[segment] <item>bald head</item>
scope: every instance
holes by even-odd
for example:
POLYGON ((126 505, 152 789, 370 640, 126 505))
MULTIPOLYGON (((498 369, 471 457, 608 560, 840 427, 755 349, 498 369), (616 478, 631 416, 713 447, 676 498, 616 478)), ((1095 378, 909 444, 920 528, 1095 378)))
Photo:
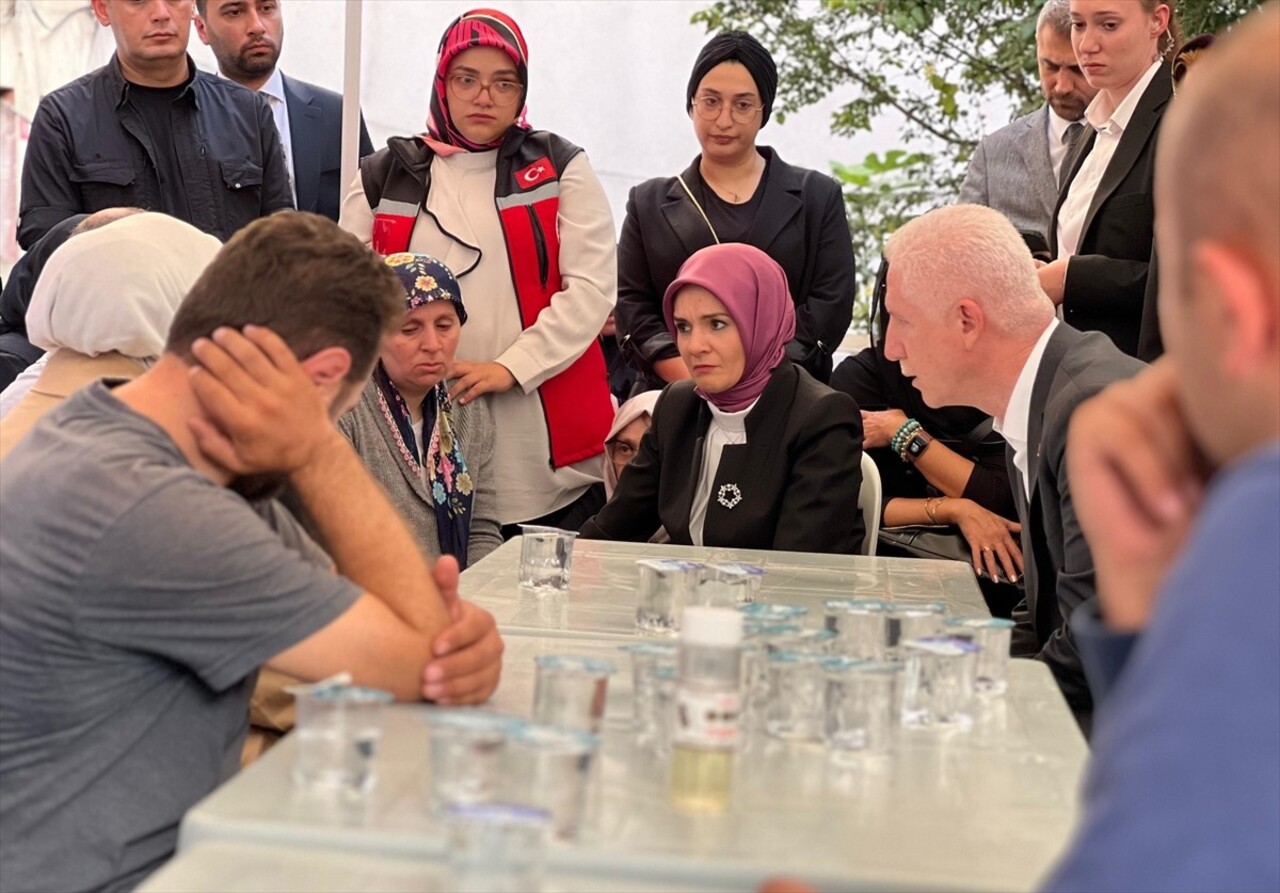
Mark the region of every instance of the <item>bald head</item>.
POLYGON ((143 209, 135 207, 121 206, 103 209, 91 214, 75 226, 71 234, 76 235, 92 231, 129 216, 144 213, 143 209))
POLYGON ((1171 105, 1160 135, 1156 172, 1156 228, 1160 270, 1159 321, 1188 424, 1198 444, 1214 463, 1227 464, 1262 444, 1280 440, 1280 4, 1273 2, 1245 18, 1227 37, 1212 46, 1171 105))
POLYGON ((1160 245, 1161 256, 1189 260, 1193 244, 1205 239, 1244 247, 1280 282, 1280 82, 1280 4, 1271 2, 1242 21, 1235 30, 1209 50, 1167 113, 1160 137, 1157 176, 1158 225, 1167 229, 1160 245))

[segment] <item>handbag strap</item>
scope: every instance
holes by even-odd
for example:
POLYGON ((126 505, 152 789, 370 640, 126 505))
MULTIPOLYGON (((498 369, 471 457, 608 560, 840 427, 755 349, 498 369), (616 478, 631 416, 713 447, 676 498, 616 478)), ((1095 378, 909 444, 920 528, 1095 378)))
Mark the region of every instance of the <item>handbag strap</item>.
POLYGON ((706 213, 683 178, 682 174, 678 174, 676 178, 708 227, 717 245, 721 244, 721 241, 706 213))
POLYGON ((984 441, 992 432, 994 428, 994 420, 991 416, 987 416, 959 440, 957 444, 971 448, 976 447, 984 441))

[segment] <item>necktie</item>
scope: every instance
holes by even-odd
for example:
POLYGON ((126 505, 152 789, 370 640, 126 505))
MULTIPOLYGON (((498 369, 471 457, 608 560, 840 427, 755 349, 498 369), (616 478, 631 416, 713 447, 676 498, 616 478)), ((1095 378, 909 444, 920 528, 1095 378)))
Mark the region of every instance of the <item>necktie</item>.
POLYGON ((1070 147, 1076 142, 1084 128, 1081 122, 1077 121, 1071 123, 1066 130, 1063 139, 1064 144, 1070 147))

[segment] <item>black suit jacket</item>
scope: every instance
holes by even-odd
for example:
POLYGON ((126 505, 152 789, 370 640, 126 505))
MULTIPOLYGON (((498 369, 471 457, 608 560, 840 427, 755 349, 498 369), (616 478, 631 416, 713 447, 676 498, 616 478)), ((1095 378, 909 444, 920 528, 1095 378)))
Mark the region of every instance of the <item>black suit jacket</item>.
MULTIPOLYGON (((342 96, 337 93, 287 76, 282 74, 292 144, 291 149, 298 210, 315 212, 338 221, 343 188, 347 185, 340 182, 341 166, 342 96)), ((373 147, 361 115, 359 157, 363 158, 373 153, 373 147)))
POLYGON ((1013 655, 1034 657, 1048 664, 1074 713, 1087 731, 1093 703, 1068 623, 1074 610, 1095 596, 1094 569, 1090 550, 1076 518, 1067 476, 1066 445, 1070 418, 1078 406, 1110 383, 1133 376, 1145 365, 1120 351, 1109 339, 1097 332, 1084 333, 1061 323, 1049 340, 1034 381, 1028 423, 1028 477, 1032 484, 1029 504, 1010 448, 1008 455, 1009 470, 1022 527, 1025 599, 1014 611, 1013 655))
MULTIPOLYGON (((766 252, 784 268, 796 309, 797 323, 795 340, 788 346, 788 355, 825 383, 830 377, 832 356, 849 327, 856 288, 854 254, 841 189, 830 176, 786 164, 771 148, 758 147, 769 162, 759 211, 744 241, 766 252)), ((705 220, 675 177, 650 179, 631 190, 618 248, 617 338, 627 358, 653 388, 662 386, 662 380, 651 372, 653 361, 678 356, 662 316, 662 296, 685 260, 695 252, 716 242, 705 220)), ((700 155, 681 176, 697 196, 703 181, 699 172, 700 155)))
MULTIPOLYGON (((850 397, 824 386, 799 367, 785 360, 776 370, 746 420, 747 443, 723 448, 705 518, 703 541, 706 546, 852 554, 859 550, 865 533, 859 506, 862 427, 858 407, 850 397), (734 486, 742 501, 733 504, 734 486), (725 487, 724 502, 717 498, 725 487)), ((580 529, 582 537, 645 542, 660 525, 665 527, 672 543, 690 545, 689 518, 702 467, 704 439, 712 417, 705 401, 695 393, 692 380, 669 384, 655 408, 652 426, 643 438, 638 454, 623 472, 612 500, 580 529)))
MULTIPOLYGON (((1077 329, 1105 332, 1126 353, 1137 356, 1153 237, 1153 182, 1158 130, 1172 92, 1171 79, 1166 68, 1159 69, 1144 92, 1090 203, 1077 254, 1071 258, 1064 286, 1063 318, 1077 329)), ((1067 173, 1060 192, 1049 240, 1052 251, 1057 252, 1058 216, 1071 185, 1096 140, 1097 133, 1088 127, 1064 161, 1067 173)))

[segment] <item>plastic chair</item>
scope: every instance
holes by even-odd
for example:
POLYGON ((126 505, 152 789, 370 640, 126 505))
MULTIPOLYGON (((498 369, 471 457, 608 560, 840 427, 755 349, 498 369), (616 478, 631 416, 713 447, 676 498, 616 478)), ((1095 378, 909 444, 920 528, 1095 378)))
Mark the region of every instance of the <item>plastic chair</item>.
POLYGON ((858 505, 863 515, 865 531, 865 536, 862 554, 875 556, 881 517, 882 485, 877 465, 864 450, 861 459, 862 482, 859 494, 858 505))

